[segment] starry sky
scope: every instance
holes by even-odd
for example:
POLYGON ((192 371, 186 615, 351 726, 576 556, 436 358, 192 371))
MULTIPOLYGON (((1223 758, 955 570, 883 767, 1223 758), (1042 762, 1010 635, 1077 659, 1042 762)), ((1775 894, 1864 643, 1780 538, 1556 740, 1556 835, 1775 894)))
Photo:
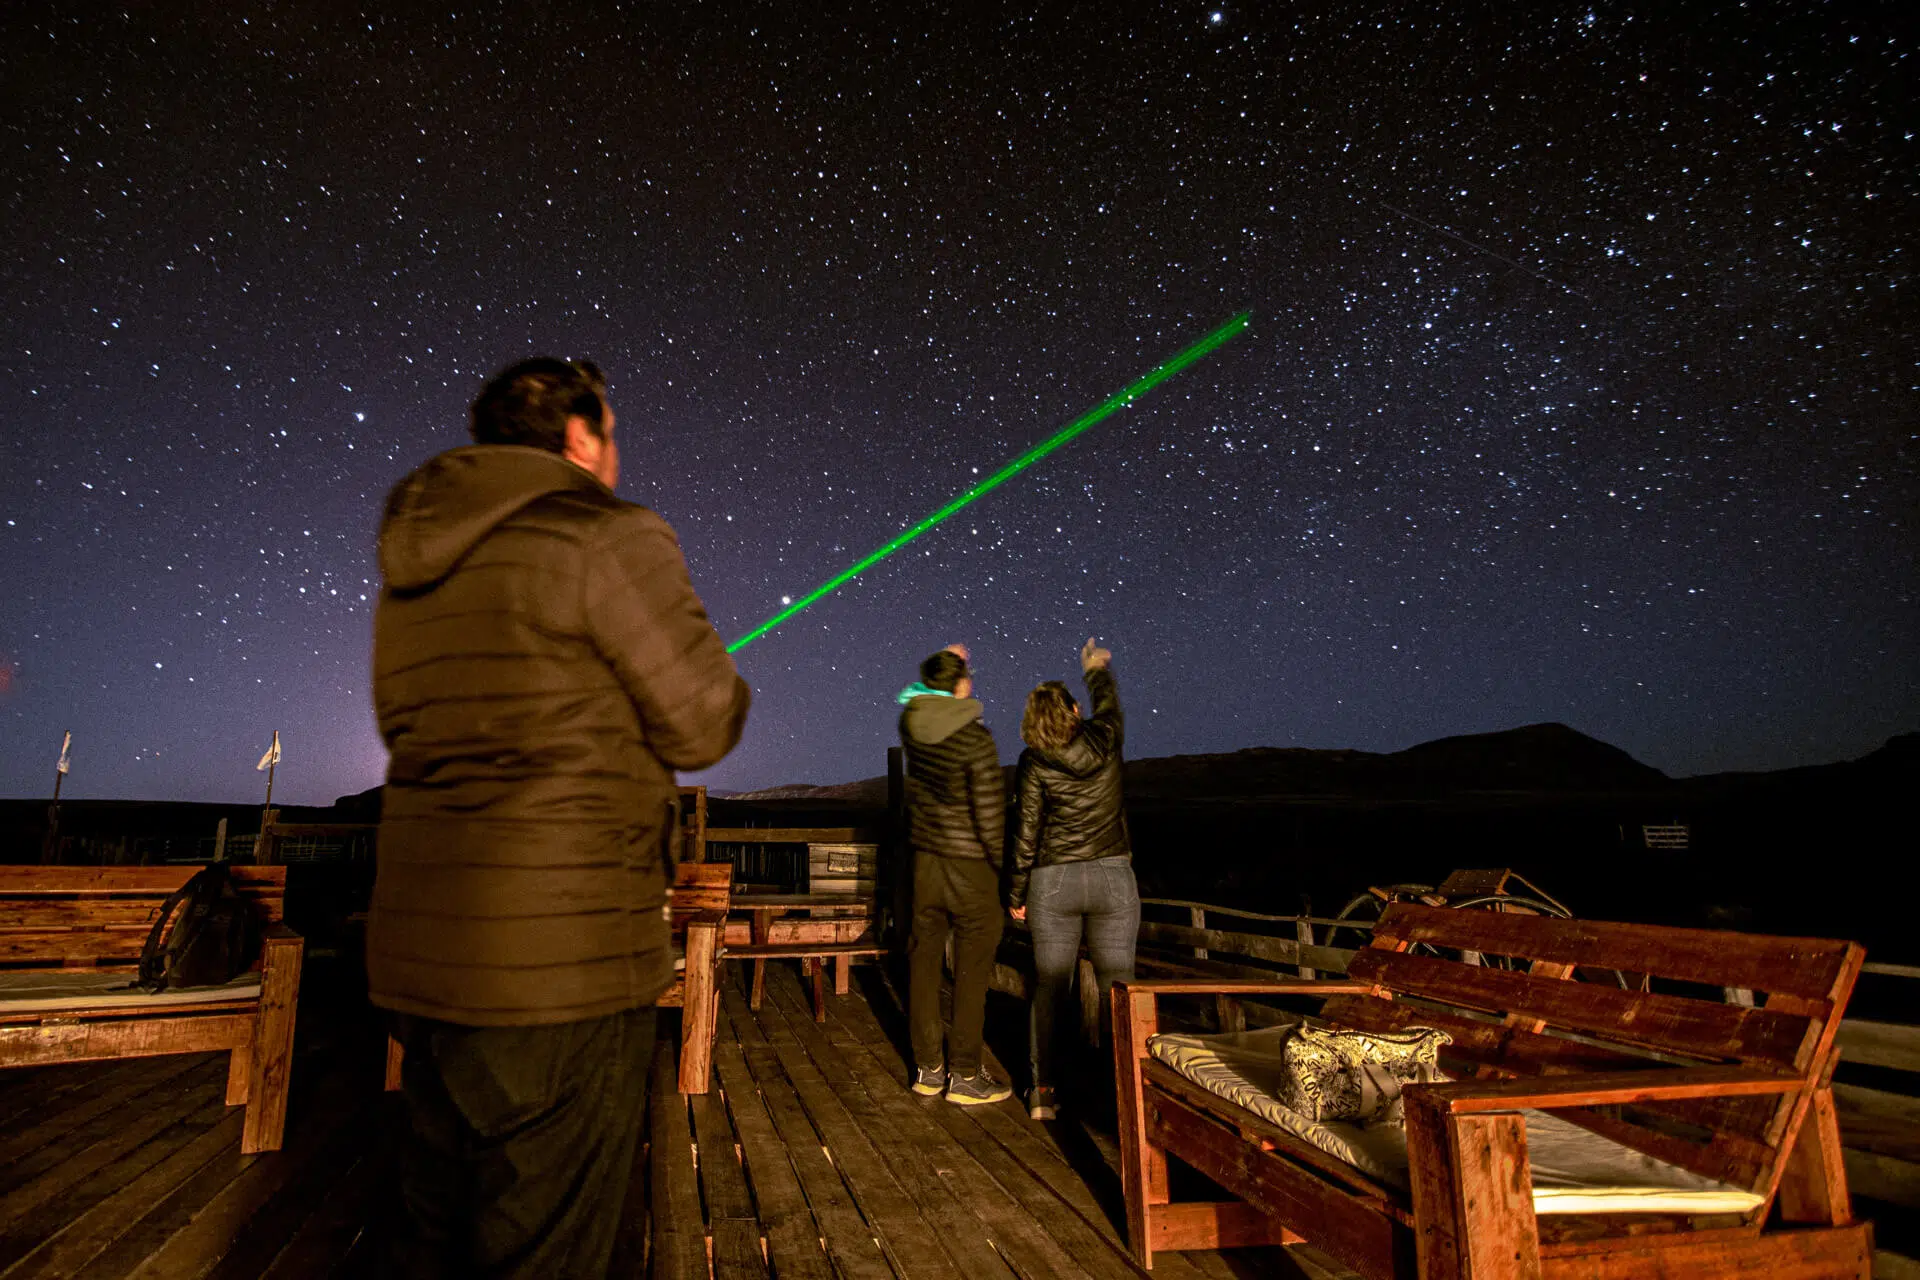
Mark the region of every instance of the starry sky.
POLYGON ((378 783, 385 765, 368 696, 373 531, 385 491, 419 461, 464 441, 467 408, 488 373, 531 353, 591 357, 608 370, 625 462, 621 492, 669 518, 722 636, 739 635, 1242 309, 1248 332, 737 656, 756 698, 745 741, 706 781, 728 789, 879 774, 917 660, 952 640, 970 642, 989 722, 1010 762, 1025 690, 1072 673, 1088 634, 1113 647, 1135 757, 1267 745, 1395 750, 1434 737, 1559 719, 1675 775, 1846 759, 1920 725, 1920 631, 1916 21, 1908 5, 1739 4, 633 4, 8 3, 0 12, 0 406, 0 795, 45 795, 64 729, 76 735, 67 796, 243 800, 261 793, 254 764, 277 728, 285 745, 275 798, 313 804, 378 783))

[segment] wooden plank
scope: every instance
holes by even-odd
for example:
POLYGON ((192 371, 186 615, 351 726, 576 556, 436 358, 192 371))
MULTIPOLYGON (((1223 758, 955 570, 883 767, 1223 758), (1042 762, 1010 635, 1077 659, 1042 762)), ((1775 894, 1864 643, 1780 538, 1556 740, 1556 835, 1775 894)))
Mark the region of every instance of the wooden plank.
POLYGON ((1761 1067, 1703 1066, 1497 1080, 1477 1080, 1418 1085, 1421 1091, 1445 1109, 1457 1114, 1508 1110, 1519 1107, 1550 1108, 1628 1104, 1650 1100, 1713 1097, 1779 1096, 1797 1092, 1805 1086, 1804 1079, 1761 1067))
POLYGON ((681 1031, 678 1090, 689 1095, 706 1093, 710 1086, 712 1047, 717 1023, 718 987, 724 976, 721 965, 719 935, 722 916, 708 914, 689 923, 685 933, 681 1031))
POLYGON ((1834 983, 1859 947, 1844 941, 1607 922, 1396 903, 1389 907, 1373 931, 1374 947, 1425 944, 1452 949, 1643 973, 1715 987, 1744 987, 1799 996, 1818 1003, 1828 1000, 1834 983))
POLYGON ((378 831, 379 823, 288 823, 275 821, 272 826, 272 833, 275 840, 294 838, 328 838, 351 837, 371 834, 378 831))
MULTIPOLYGON (((1046 1136, 1046 1131, 1014 1110, 994 1106, 982 1107, 933 1109, 937 1117, 952 1114, 984 1130, 1031 1180, 1059 1200, 1115 1253, 1125 1259, 1125 1241, 1117 1231, 1107 1206, 1102 1205, 1083 1176, 1073 1168, 1046 1136)), ((835 1006, 834 1014, 868 1047, 869 1053, 894 1069, 902 1082, 910 1077, 910 1070, 900 1048, 880 1024, 872 1008, 865 1001, 851 1001, 835 1006)), ((989 1065, 1007 1079, 1004 1067, 993 1059, 988 1048, 989 1065)))
POLYGON ((1855 1196, 1898 1206, 1907 1210, 1920 1211, 1920 1164, 1873 1152, 1844 1149, 1843 1162, 1851 1194, 1855 1196))
POLYGON ((1556 1255, 1551 1247, 1543 1247, 1539 1275, 1545 1280, 1701 1280, 1705 1277, 1751 1277, 1769 1280, 1838 1280, 1841 1276, 1869 1280, 1872 1274, 1871 1226, 1863 1223, 1847 1227, 1769 1232, 1740 1239, 1715 1233, 1708 1239, 1647 1237, 1611 1242, 1605 1252, 1556 1255))
MULTIPOLYGON (((297 1003, 303 955, 302 939, 283 925, 270 926, 262 947, 262 987, 258 1014, 244 1064, 247 1073, 246 1116, 241 1150, 248 1154, 278 1149, 282 1144, 291 1069, 297 1003)), ((242 1065, 237 1056, 233 1067, 238 1071, 242 1065)))
POLYGON ((651 1262, 653 1280, 692 1280, 707 1274, 705 1233, 695 1173, 686 1097, 677 1090, 678 1062, 670 1039, 659 1045, 653 1065, 651 1085, 649 1162, 652 1234, 651 1262))
MULTIPOLYGON (((165 896, 180 888, 201 866, 190 864, 132 866, 72 866, 0 865, 0 897, 35 895, 144 894, 165 896)), ((230 868, 233 882, 242 893, 284 893, 287 868, 232 864, 230 868)))
POLYGON ((796 1124, 781 1090, 773 1088, 769 1077, 778 1076, 804 1109, 800 1117, 831 1157, 832 1167, 856 1199, 860 1210, 896 1271, 903 1277, 934 1276, 956 1280, 965 1273, 955 1266, 910 1196, 898 1185, 879 1151, 835 1097, 827 1081, 803 1057, 777 1017, 763 1008, 764 1019, 757 1018, 731 988, 727 989, 728 1011, 773 1114, 800 1168, 799 1145, 807 1140, 796 1124))
POLYGON ((1852 1220, 1835 1099, 1829 1088, 1815 1091, 1808 1112, 1800 1126, 1779 1183, 1777 1201, 1783 1222, 1840 1226, 1852 1220))
POLYGON ((1494 1019, 1484 1019, 1401 1000, 1338 996, 1323 1005, 1321 1015, 1325 1021, 1359 1030, 1397 1032, 1416 1027, 1433 1027, 1447 1032, 1454 1042, 1440 1050, 1443 1063, 1457 1072, 1472 1073, 1478 1068, 1493 1068, 1495 1074, 1527 1076, 1630 1069, 1635 1067, 1660 1065, 1662 1060, 1638 1055, 1628 1048, 1600 1045, 1558 1036, 1543 1035, 1494 1019))
POLYGON ((127 1101, 126 1105, 95 1117, 54 1145, 42 1149, 0 1171, 0 1224, 11 1223, 119 1158, 206 1104, 205 1092, 220 1076, 220 1063, 204 1058, 191 1070, 127 1101))
MULTIPOLYGON (((5 1272, 7 1280, 72 1275, 113 1244, 126 1230, 222 1153, 237 1148, 242 1122, 241 1112, 228 1110, 211 1126, 111 1194, 71 1218, 5 1272)), ((0 1248, 0 1267, 6 1266, 4 1248, 0 1248)))
MULTIPOLYGON (((924 1106, 907 1105, 932 1119, 973 1158, 983 1171, 1056 1241, 1077 1266, 1095 1277, 1130 1268, 1123 1246, 1111 1230, 1098 1231, 1060 1190, 1043 1182, 981 1123, 982 1114, 991 1112, 1015 1126, 1025 1123, 998 1107, 924 1106)), ((835 1003, 830 1012, 827 1032, 874 1095, 901 1092, 909 1067, 890 1041, 864 1035, 852 1010, 866 1010, 864 1002, 835 1003)), ((1085 1190, 1078 1177, 1070 1174, 1066 1184, 1085 1190)), ((880 1030, 867 1010, 866 1027, 880 1030)))
POLYGON ((711 1223, 711 1273, 713 1280, 757 1280, 768 1275, 762 1251, 762 1242, 758 1223, 750 1219, 718 1218, 711 1223))
POLYGON ((1377 989, 1372 982, 1343 979, 1306 980, 1276 975, 1272 978, 1207 978, 1135 979, 1129 985, 1137 993, 1159 995, 1188 994, 1209 995, 1219 993, 1241 996, 1262 995, 1284 995, 1325 996, 1345 994, 1370 994, 1377 989))
POLYGON ((0 898, 0 931, 10 934, 19 931, 43 931, 114 928, 145 931, 151 928, 164 898, 157 896, 114 898, 94 896, 78 897, 19 896, 0 898))
MULTIPOLYGON (((1815 1025, 1808 1017, 1767 1008, 1747 1008, 1656 993, 1631 992, 1595 984, 1569 982, 1371 947, 1358 954, 1349 967, 1349 977, 1373 982, 1392 991, 1492 1013, 1513 1013, 1605 1038, 1681 1054, 1803 1067, 1813 1045, 1815 1025)), ((1489 919, 1522 919, 1488 914, 1489 919)))
POLYGON ((1914 1026, 1848 1018, 1842 1020, 1836 1034, 1843 1061, 1920 1073, 1920 1026, 1914 1026))
MULTIPOLYGON (((1412 1236, 1379 1211, 1376 1203, 1345 1193, 1275 1153, 1265 1152, 1178 1100, 1149 1087, 1145 1095, 1146 1137, 1318 1246, 1374 1280, 1386 1280, 1412 1273, 1412 1236)), ((1437 1280, 1439 1274, 1421 1270, 1422 1280, 1437 1280)))
POLYGON ((958 1110, 950 1104, 921 1104, 904 1088, 904 1075, 881 1067, 851 1036, 834 1034, 813 1025, 796 992, 784 982, 775 989, 775 1005, 816 1062, 829 1058, 846 1064, 850 1078, 847 1086, 837 1091, 857 1119, 864 1115, 902 1137, 915 1157, 912 1165, 894 1171, 916 1180, 923 1214, 940 1227, 940 1219, 958 1220, 961 1229, 984 1230, 987 1243, 1021 1275, 1057 1276, 1065 1280, 1094 1280, 1094 1276, 1066 1251, 953 1132, 926 1113, 958 1110), (951 1210, 954 1205, 964 1206, 979 1222, 971 1225, 951 1210))
POLYGON ((0 1026, 0 1064, 69 1062, 227 1050, 246 1041, 252 1034, 254 1018, 245 1013, 219 1013, 134 1020, 53 1022, 0 1026))
MULTIPOLYGON (((837 1195, 821 1191, 812 1209, 785 1143, 780 1137, 728 1020, 723 1024, 715 1052, 715 1069, 740 1142, 744 1168, 750 1178, 773 1272, 784 1280, 832 1280, 833 1270, 822 1251, 821 1235, 826 1234, 841 1274, 849 1280, 891 1280, 893 1273, 830 1166, 825 1170, 837 1195)), ((798 1149, 820 1165, 826 1162, 816 1140, 798 1149)))
MULTIPOLYGON (((766 941, 774 944, 856 942, 871 933, 872 923, 868 917, 855 917, 818 919, 798 918, 774 918, 769 925, 766 941)), ((752 924, 747 919, 729 918, 725 928, 725 943, 730 953, 736 946, 747 945, 753 941, 752 924)))
MULTIPOLYGON (((323 1150, 349 1151, 363 1139, 362 1127, 352 1122, 358 1104, 344 1076, 327 1079, 306 1101, 313 1110, 283 1151, 264 1156, 233 1155, 225 1168, 238 1168, 160 1247, 127 1274, 140 1280, 178 1280, 205 1275, 210 1261, 220 1259, 240 1243, 252 1251, 263 1237, 248 1234, 275 1196, 323 1150)), ((283 1243, 292 1225, 286 1225, 266 1243, 283 1243)), ((220 1161, 207 1168, 210 1172, 221 1173, 220 1161)))
POLYGON ((726 952, 727 959, 788 959, 830 957, 847 957, 884 954, 886 948, 876 943, 861 941, 848 942, 747 944, 743 946, 728 946, 726 952))
POLYGON ((1832 1087, 1839 1123, 1845 1146, 1892 1156, 1920 1164, 1920 1099, 1863 1087, 1836 1083, 1832 1087))
POLYGON ((877 843, 878 833, 864 828, 843 827, 801 828, 730 828, 708 827, 705 838, 709 845, 717 843, 783 843, 798 844, 821 843, 832 844, 877 843))
MULTIPOLYGON (((781 972, 771 986, 771 998, 756 1016, 761 1030, 808 1107, 809 1114, 851 1185, 855 1167, 866 1160, 869 1151, 878 1161, 878 1175, 897 1189, 962 1275, 970 1278, 1008 1275, 1008 1267, 976 1219, 956 1202, 956 1194, 971 1199, 979 1190, 942 1185, 943 1161, 937 1161, 899 1129, 900 1117, 885 1118, 840 1056, 820 1036, 805 1005, 781 972)), ((856 1197, 866 1206, 865 1193, 856 1186, 856 1197)))
POLYGON ((1343 971, 1354 952, 1348 950, 1307 945, 1296 939, 1201 928, 1149 921, 1141 923, 1139 937, 1142 944, 1190 949, 1194 957, 1204 959, 1215 953, 1248 957, 1282 964, 1343 971))
POLYGON ((327 1114, 324 1123, 313 1126, 322 1143, 285 1158, 260 1162, 286 1165, 280 1181, 247 1215, 244 1223, 220 1252, 218 1264, 206 1276, 206 1280, 253 1280, 265 1274, 343 1178, 360 1165, 367 1145, 365 1119, 374 1114, 373 1099, 358 1094, 327 1114))
POLYGON ((1467 1242, 1460 1210, 1461 1190, 1452 1162, 1452 1147, 1445 1113, 1438 1107, 1426 1105, 1417 1094, 1404 1099, 1409 1164, 1408 1172, 1414 1216, 1414 1240, 1420 1280, 1464 1280, 1467 1242))
POLYGON ((1514 1111, 1450 1117, 1451 1160, 1458 1190, 1467 1276, 1475 1280, 1537 1280, 1540 1266, 1539 1242, 1531 1196, 1531 1179, 1523 1117, 1514 1111))
POLYGON ((262 1276, 262 1280, 308 1280, 317 1276, 353 1274, 337 1268, 366 1226, 376 1197, 388 1196, 398 1175, 393 1125, 382 1125, 369 1150, 345 1170, 262 1276))
POLYGON ((1176 1202, 1157 1207, 1153 1216, 1154 1248, 1156 1253, 1183 1251, 1215 1251, 1227 1248, 1301 1243, 1303 1238, 1281 1226, 1243 1200, 1176 1202))
POLYGON ((697 1157, 697 1169, 709 1218, 753 1218, 753 1208, 734 1135, 723 1100, 710 1093, 690 1098, 697 1157))
POLYGON ((164 1125, 141 1127, 139 1141, 113 1143, 111 1158, 90 1169, 84 1177, 60 1180, 65 1183, 27 1210, 13 1215, 0 1235, 0 1271, 7 1271, 103 1201, 113 1196, 221 1123, 226 1113, 223 1101, 203 1088, 188 1095, 181 1106, 167 1110, 164 1125))
POLYGON ((256 1158, 239 1156, 237 1142, 228 1154, 219 1155, 179 1185, 162 1202, 136 1220, 126 1224, 120 1235, 76 1274, 75 1280, 121 1280, 162 1248, 171 1237, 184 1227, 256 1158))
POLYGON ((1153 1267, 1152 1205, 1166 1203, 1166 1154, 1149 1138, 1147 1109, 1141 1068, 1148 1059, 1148 1042, 1158 1031, 1156 998, 1151 991, 1136 991, 1132 983, 1117 980, 1112 987, 1112 1050, 1115 1059, 1118 1149, 1127 1220, 1127 1239, 1135 1261, 1145 1268, 1153 1267))
POLYGON ((22 1090, 19 1100, 26 1104, 25 1115, 9 1115, 0 1127, 0 1169, 8 1169, 28 1155, 64 1138, 97 1116, 118 1107, 129 1098, 147 1092, 202 1064, 207 1060, 187 1054, 157 1062, 126 1060, 111 1064, 81 1064, 43 1068, 46 1087, 29 1094, 22 1090), (72 1081, 70 1088, 52 1089, 58 1081, 72 1081))
POLYGON ((5 1132, 17 1121, 22 1121, 42 1111, 50 1099, 86 1085, 124 1068, 124 1064, 96 1064, 73 1067, 24 1066, 0 1072, 0 1132, 5 1132))

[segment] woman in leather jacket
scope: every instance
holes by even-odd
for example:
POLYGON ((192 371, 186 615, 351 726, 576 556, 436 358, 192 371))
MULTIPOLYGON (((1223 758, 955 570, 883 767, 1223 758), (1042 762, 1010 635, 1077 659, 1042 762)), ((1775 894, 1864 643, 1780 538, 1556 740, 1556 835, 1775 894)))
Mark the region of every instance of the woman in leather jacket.
POLYGON ((1093 709, 1092 718, 1082 721, 1075 698, 1060 681, 1042 683, 1029 694, 1022 722, 1023 751, 1017 767, 1018 819, 1009 870, 1009 906, 1012 917, 1029 923, 1035 956, 1036 984, 1031 1010, 1030 1045, 1033 1086, 1028 1108, 1035 1119, 1053 1119, 1058 1068, 1058 1025, 1084 931, 1104 1011, 1113 980, 1132 976, 1140 913, 1121 787, 1123 717, 1110 664, 1112 654, 1089 638, 1081 652, 1081 666, 1093 709))

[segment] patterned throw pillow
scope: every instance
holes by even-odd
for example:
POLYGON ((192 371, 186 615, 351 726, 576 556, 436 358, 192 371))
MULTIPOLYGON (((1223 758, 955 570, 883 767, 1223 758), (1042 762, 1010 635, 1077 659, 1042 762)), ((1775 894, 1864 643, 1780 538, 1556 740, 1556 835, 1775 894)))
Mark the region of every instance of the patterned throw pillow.
POLYGON ((1377 1033, 1302 1025, 1282 1045, 1284 1076, 1283 1104, 1315 1121, 1345 1120, 1363 1124, 1403 1124, 1401 1085, 1439 1079, 1438 1053, 1452 1038, 1438 1029, 1415 1027, 1399 1033, 1377 1033))

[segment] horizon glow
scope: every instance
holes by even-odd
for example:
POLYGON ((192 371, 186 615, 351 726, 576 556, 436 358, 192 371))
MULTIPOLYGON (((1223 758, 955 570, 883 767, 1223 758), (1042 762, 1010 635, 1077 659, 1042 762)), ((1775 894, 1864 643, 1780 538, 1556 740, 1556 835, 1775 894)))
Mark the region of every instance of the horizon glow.
POLYGON ((1021 472, 1034 465, 1121 408, 1127 406, 1170 377, 1202 359, 1249 326, 1251 311, 1243 311, 1124 389, 1105 400, 1038 445, 1011 461, 1003 468, 791 604, 727 646, 728 654, 737 652, 1021 472))

